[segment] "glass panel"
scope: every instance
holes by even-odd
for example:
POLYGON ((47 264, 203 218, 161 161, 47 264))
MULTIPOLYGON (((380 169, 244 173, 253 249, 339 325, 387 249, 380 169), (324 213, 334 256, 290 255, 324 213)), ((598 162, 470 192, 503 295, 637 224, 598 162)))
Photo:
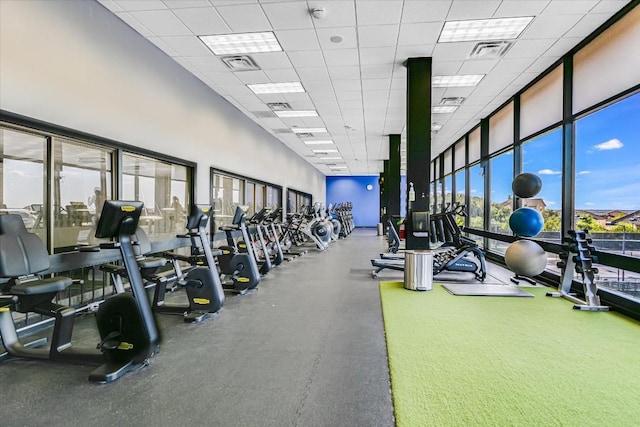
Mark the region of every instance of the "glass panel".
POLYGON ((520 138, 524 138, 553 124, 561 121, 562 117, 563 93, 562 95, 563 83, 563 66, 561 65, 534 85, 521 95, 520 120, 520 138))
POLYGON ((54 209, 55 215, 54 238, 54 252, 61 252, 72 250, 77 244, 84 245, 95 244, 95 228, 105 200, 112 199, 112 150, 68 140, 56 140, 54 147, 54 167, 56 180, 54 182, 54 209))
POLYGON ((479 160, 481 156, 481 136, 480 127, 479 126, 469 134, 469 156, 468 163, 470 164, 475 162, 479 160))
POLYGON ((442 183, 441 179, 436 181, 435 190, 436 212, 442 212, 444 207, 443 203, 442 188, 442 183))
POLYGON ((445 207, 450 204, 452 203, 452 175, 448 174, 450 175, 445 176, 444 181, 444 198, 443 203, 445 207))
POLYGON ((230 224, 237 205, 244 204, 244 196, 244 182, 240 179, 216 173, 214 174, 213 197, 214 202, 213 206, 214 210, 213 215, 213 230, 218 230, 221 226, 230 224))
POLYGON ((452 170, 453 153, 453 149, 449 149, 445 151, 444 156, 444 174, 450 174, 452 170))
POLYGON ((494 153, 514 143, 514 136, 513 127, 514 123, 513 114, 514 113, 513 102, 511 102, 491 117, 489 121, 489 153, 494 153))
MULTIPOLYGON (((490 198, 491 202, 491 207, 489 231, 502 234, 511 234, 509 223, 509 218, 513 210, 512 207, 513 202, 511 184, 513 177, 513 151, 509 151, 505 153, 490 159, 491 175, 491 194, 490 198)), ((509 244, 494 240, 489 240, 489 249, 503 254, 509 244)))
POLYGON ((542 188, 539 194, 530 199, 521 199, 521 205, 535 208, 541 211, 545 222, 543 230, 535 238, 561 243, 561 215, 562 193, 562 130, 559 128, 528 141, 522 145, 522 171, 537 174, 542 180, 542 188))
POLYGON ((0 147, 2 158, 0 165, 0 177, 2 181, 0 199, 1 203, 0 214, 15 214, 20 215, 28 231, 36 233, 41 240, 46 243, 46 231, 44 203, 44 188, 45 176, 44 159, 46 143, 46 138, 39 136, 7 129, 0 129, 0 147))
POLYGON ((190 186, 191 172, 186 166, 178 165, 130 153, 124 153, 122 157, 123 169, 122 195, 124 199, 143 201, 144 209, 140 219, 140 225, 152 240, 174 237, 177 232, 182 234, 185 230, 187 211, 191 203, 189 191, 190 186))
POLYGON ((577 113, 597 103, 615 95, 638 84, 638 70, 640 70, 640 22, 640 8, 636 7, 625 16, 574 55, 573 64, 573 112, 577 113))
POLYGON ((245 182, 245 203, 248 207, 247 216, 250 217, 256 212, 255 207, 255 184, 250 182, 245 182))
MULTIPOLYGON (((471 205, 468 210, 470 227, 473 228, 482 230, 484 227, 484 173, 479 163, 469 169, 470 179, 470 189, 471 205)), ((471 235, 470 237, 476 241, 481 247, 484 240, 480 236, 471 235)))
MULTIPOLYGON (((454 177, 455 181, 456 191, 455 198, 455 202, 464 205, 465 203, 465 194, 466 190, 465 175, 465 168, 456 173, 454 177)), ((458 222, 458 225, 463 226, 464 224, 464 217, 458 216, 456 218, 456 222, 458 222)), ((465 208, 465 212, 469 212, 467 208, 465 208)))
MULTIPOLYGON (((640 212, 638 208, 638 194, 640 190, 640 169, 638 165, 638 154, 640 147, 640 123, 637 118, 640 117, 640 92, 582 118, 575 123, 576 143, 575 209, 576 229, 589 229, 594 239, 594 245, 616 253, 623 253, 629 256, 640 257, 640 248, 637 243, 640 230, 640 212)), ((616 269, 602 268, 599 274, 600 280, 625 283, 615 284, 615 288, 632 289, 627 284, 637 280, 639 275, 628 272, 624 274, 616 269)))
POLYGON ((466 164, 465 144, 465 140, 463 138, 462 140, 458 142, 455 146, 455 161, 454 170, 457 170, 463 168, 466 164))
POLYGON ((265 185, 261 184, 255 184, 255 208, 256 212, 265 207, 265 192, 266 190, 265 185))

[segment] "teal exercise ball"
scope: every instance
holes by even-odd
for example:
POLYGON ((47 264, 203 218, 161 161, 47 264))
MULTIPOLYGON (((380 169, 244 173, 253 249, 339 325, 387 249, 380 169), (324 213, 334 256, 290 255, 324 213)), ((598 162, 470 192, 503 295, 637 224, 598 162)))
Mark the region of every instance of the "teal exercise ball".
POLYGON ((532 237, 538 234, 542 229, 544 225, 544 220, 540 212, 532 208, 527 207, 523 207, 515 210, 509 217, 509 225, 514 234, 518 236, 528 237, 532 237))
POLYGON ((533 197, 539 193, 542 188, 542 181, 540 177, 535 174, 531 173, 521 173, 514 178, 512 182, 512 190, 515 195, 521 198, 529 198, 533 197))
POLYGON ((546 253, 541 246, 534 242, 529 240, 519 240, 510 244, 505 253, 505 261, 510 270, 516 274, 521 276, 530 277, 536 276, 540 274, 545 270, 547 263, 547 257, 546 253))

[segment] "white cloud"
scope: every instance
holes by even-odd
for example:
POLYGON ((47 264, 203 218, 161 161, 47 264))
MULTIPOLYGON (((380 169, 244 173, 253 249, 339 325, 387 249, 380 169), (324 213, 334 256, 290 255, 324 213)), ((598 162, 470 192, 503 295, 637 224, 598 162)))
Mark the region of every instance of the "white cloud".
POLYGON ((592 172, 588 170, 582 170, 584 171, 580 171, 579 170, 578 175, 584 175, 589 174, 592 172))
POLYGON ((585 205, 590 205, 591 206, 596 204, 592 202, 591 202, 586 202, 585 205))
POLYGON ((543 169, 538 171, 538 174, 543 175, 557 175, 561 174, 561 171, 554 171, 550 169, 543 169))
POLYGON ((614 138, 599 144, 594 145, 593 148, 598 151, 609 150, 619 149, 623 147, 623 143, 619 140, 614 138))

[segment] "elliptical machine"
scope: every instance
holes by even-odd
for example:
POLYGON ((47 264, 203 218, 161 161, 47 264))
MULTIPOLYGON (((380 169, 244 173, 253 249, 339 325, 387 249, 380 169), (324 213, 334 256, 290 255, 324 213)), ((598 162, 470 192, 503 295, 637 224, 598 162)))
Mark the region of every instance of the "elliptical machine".
POLYGON ((0 332, 4 346, 10 356, 59 362, 103 364, 89 374, 89 380, 96 382, 112 382, 133 369, 147 364, 147 360, 157 351, 160 339, 133 252, 130 236, 136 229, 142 207, 142 202, 108 201, 104 205, 96 233, 97 238, 117 238, 116 242, 101 244, 102 248, 119 249, 130 278, 133 292, 138 298, 130 294, 120 294, 109 298, 100 304, 96 315, 96 319, 101 341, 97 347, 100 351, 78 350, 72 347, 71 340, 76 310, 52 302, 57 293, 66 290, 72 283, 71 278, 63 277, 40 278, 37 274, 50 268, 49 256, 43 243, 35 234, 27 232, 21 217, 17 215, 0 215, 0 276, 9 279, 0 298, 0 332), (18 338, 11 311, 23 313, 33 312, 56 319, 50 346, 45 347, 47 340, 43 339, 23 345, 18 338))

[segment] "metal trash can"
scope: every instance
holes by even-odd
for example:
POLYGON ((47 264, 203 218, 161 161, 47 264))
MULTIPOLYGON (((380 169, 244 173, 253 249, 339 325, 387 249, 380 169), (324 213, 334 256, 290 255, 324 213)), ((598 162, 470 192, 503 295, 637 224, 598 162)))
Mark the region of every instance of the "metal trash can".
POLYGON ((433 256, 432 251, 424 250, 405 251, 404 285, 405 289, 419 291, 432 290, 433 274, 433 256))
POLYGON ((383 225, 382 223, 378 223, 377 226, 377 235, 379 236, 383 236, 384 234, 383 225))

